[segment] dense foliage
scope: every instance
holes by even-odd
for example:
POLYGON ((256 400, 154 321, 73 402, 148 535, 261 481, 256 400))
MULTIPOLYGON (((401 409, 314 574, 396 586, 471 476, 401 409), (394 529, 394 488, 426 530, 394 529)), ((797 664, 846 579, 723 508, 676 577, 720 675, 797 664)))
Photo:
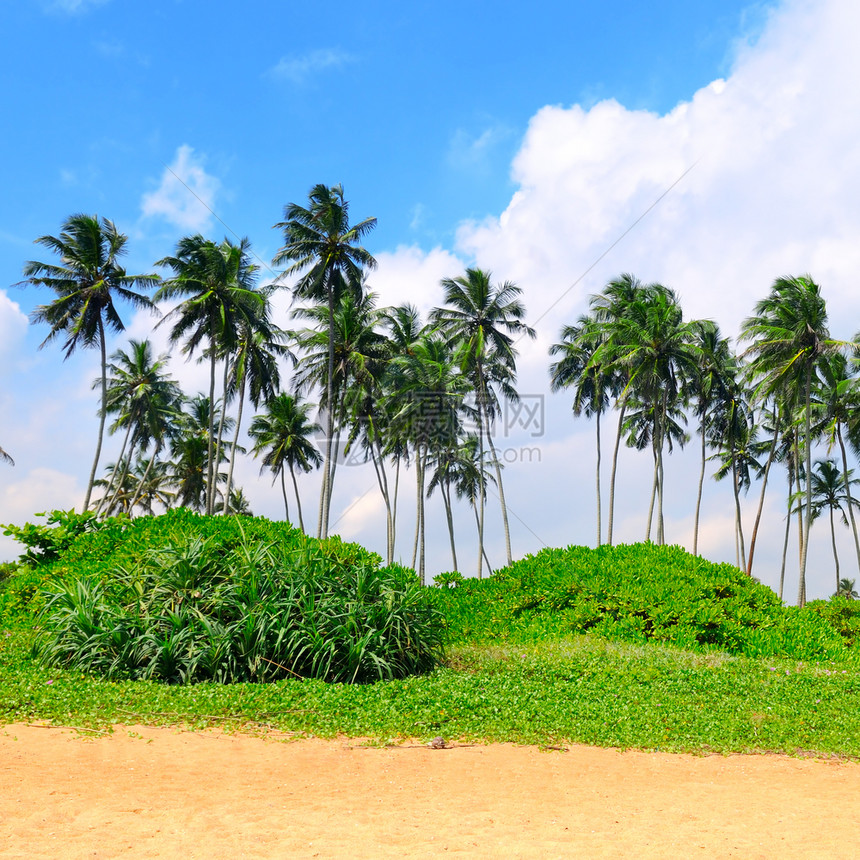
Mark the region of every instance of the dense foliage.
POLYGON ((753 657, 776 655, 798 659, 836 659, 842 656, 846 646, 826 612, 784 607, 774 593, 729 564, 714 564, 675 547, 640 544, 616 547, 549 549, 525 558, 481 581, 461 579, 440 590, 439 599, 455 641, 527 641, 588 631, 607 638, 643 643, 651 639, 695 651, 717 649, 753 657))
MULTIPOLYGON (((206 518, 178 508, 161 517, 109 520, 101 530, 83 534, 53 562, 45 563, 39 573, 45 585, 40 620, 45 632, 36 645, 37 655, 47 664, 74 667, 113 678, 151 679, 184 683, 207 680, 222 682, 269 681, 285 677, 311 677, 331 681, 361 682, 395 678, 430 669, 441 655, 442 620, 411 571, 396 566, 382 567, 379 557, 336 538, 318 542, 285 525, 258 518, 206 518)), ((32 584, 33 571, 25 568, 22 578, 32 584)))

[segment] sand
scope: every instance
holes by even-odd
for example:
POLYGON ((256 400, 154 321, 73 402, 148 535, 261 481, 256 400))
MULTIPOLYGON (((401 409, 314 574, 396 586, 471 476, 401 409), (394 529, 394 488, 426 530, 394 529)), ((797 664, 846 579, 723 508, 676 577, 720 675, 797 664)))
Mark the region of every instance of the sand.
POLYGON ((257 735, 117 725, 112 733, 94 736, 56 727, 9 725, 0 728, 0 856, 18 858, 375 858, 382 857, 603 858, 857 858, 860 854, 856 801, 860 794, 860 764, 769 756, 694 756, 580 747, 552 750, 510 745, 481 745, 431 749, 416 743, 381 749, 355 740, 298 740, 276 733, 257 735))

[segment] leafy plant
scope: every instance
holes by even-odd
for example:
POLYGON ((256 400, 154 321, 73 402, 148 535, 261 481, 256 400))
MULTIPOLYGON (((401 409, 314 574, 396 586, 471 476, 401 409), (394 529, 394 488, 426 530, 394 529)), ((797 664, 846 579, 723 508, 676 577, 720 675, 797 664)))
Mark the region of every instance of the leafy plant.
POLYGON ((257 519, 213 518, 174 512, 163 517, 141 518, 127 523, 122 532, 88 535, 56 561, 54 585, 47 590, 40 621, 46 632, 36 645, 36 652, 47 665, 74 667, 113 678, 154 679, 172 683, 266 681, 295 677, 352 683, 401 677, 432 668, 442 655, 443 618, 412 572, 397 566, 383 569, 377 556, 333 538, 316 542, 288 526, 257 519), (154 532, 165 542, 151 543, 154 532))

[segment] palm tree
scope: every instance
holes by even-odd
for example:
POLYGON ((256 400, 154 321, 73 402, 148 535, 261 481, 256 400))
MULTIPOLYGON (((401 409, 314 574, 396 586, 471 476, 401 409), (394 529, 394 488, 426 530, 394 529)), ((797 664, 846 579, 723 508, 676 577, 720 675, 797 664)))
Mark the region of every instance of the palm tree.
POLYGON ((236 348, 228 361, 228 396, 238 391, 238 406, 224 498, 223 514, 227 515, 231 503, 232 481, 243 411, 246 389, 252 404, 257 407, 273 398, 280 387, 280 373, 277 361, 278 356, 293 356, 284 344, 287 334, 268 320, 269 306, 267 299, 260 315, 241 321, 236 348))
MULTIPOLYGON (((413 568, 417 557, 417 571, 423 585, 425 578, 425 555, 426 523, 424 501, 426 469, 432 458, 443 459, 446 452, 456 448, 460 424, 460 414, 468 385, 447 342, 433 332, 427 332, 415 343, 410 353, 396 358, 392 362, 393 386, 399 406, 392 417, 394 432, 409 439, 415 453, 417 502, 416 509, 416 538, 413 556, 413 568)), ((450 538, 454 555, 453 522, 450 509, 450 495, 446 494, 447 480, 440 474, 443 486, 450 538)), ((431 485, 434 489, 437 484, 431 478, 431 485)))
POLYGON ((700 349, 698 371, 688 382, 689 391, 694 401, 694 411, 699 420, 699 432, 701 440, 701 461, 694 519, 693 554, 698 556, 698 543, 699 525, 707 456, 707 447, 709 436, 709 425, 715 405, 727 399, 727 392, 734 387, 738 372, 737 361, 731 350, 729 339, 722 337, 719 328, 715 325, 697 332, 698 345, 700 349))
MULTIPOLYGON (((284 220, 274 226, 284 231, 285 243, 272 260, 274 265, 290 264, 282 276, 301 275, 293 287, 294 299, 326 304, 328 311, 328 362, 326 384, 326 400, 331 405, 334 401, 334 319, 336 303, 345 292, 360 293, 363 269, 373 269, 376 264, 374 257, 359 244, 376 225, 376 218, 367 218, 354 225, 349 224, 349 208, 341 185, 329 186, 318 184, 311 189, 307 208, 290 202, 284 209, 284 220)), ((326 447, 319 510, 318 537, 328 537, 328 513, 331 495, 332 446, 334 413, 328 408, 326 447)))
MULTIPOLYGON (((203 342, 210 365, 209 402, 215 402, 216 363, 231 354, 237 344, 240 330, 264 314, 265 298, 255 287, 256 266, 250 261, 250 242, 243 238, 237 246, 228 239, 218 244, 198 234, 179 240, 174 255, 166 257, 155 264, 173 269, 173 276, 164 283, 155 296, 156 301, 183 299, 165 318, 175 320, 170 336, 171 343, 187 339, 182 351, 191 356, 203 342)), ((208 439, 205 511, 208 515, 214 512, 216 485, 214 472, 216 461, 220 462, 220 451, 216 451, 214 425, 209 424, 208 439)), ((210 421, 214 420, 214 410, 209 410, 210 421)))
MULTIPOLYGON (((509 525, 499 462, 492 439, 492 423, 499 410, 498 391, 510 402, 517 402, 519 397, 514 387, 516 376, 516 354, 514 336, 536 337, 535 330, 524 323, 525 307, 518 298, 522 291, 515 283, 509 282, 493 285, 490 272, 470 267, 464 276, 443 279, 441 283, 445 294, 445 305, 431 312, 431 322, 439 327, 455 350, 462 369, 470 379, 474 390, 478 423, 479 446, 486 436, 495 470, 505 534, 507 564, 512 563, 509 525)), ((485 501, 483 483, 481 487, 480 519, 482 533, 485 501)))
POLYGON ((633 302, 643 300, 653 289, 653 285, 644 285, 631 274, 626 273, 608 283, 601 294, 591 295, 590 304, 593 320, 606 331, 598 358, 602 365, 608 365, 612 372, 612 393, 615 398, 615 405, 619 412, 611 468, 608 507, 607 543, 611 546, 613 542, 615 487, 616 483, 618 455, 626 418, 626 413, 630 392, 628 384, 629 374, 626 368, 613 363, 611 344, 614 333, 614 323, 625 316, 628 308, 633 302))
POLYGON ((860 599, 860 594, 856 591, 855 586, 856 580, 854 579, 843 578, 839 582, 839 586, 835 595, 835 597, 845 597, 846 599, 853 600, 860 599))
POLYGON ((550 366, 551 386, 553 391, 574 387, 573 415, 578 417, 582 414, 596 417, 596 452, 597 546, 601 546, 602 536, 601 511, 601 447, 600 416, 608 408, 612 387, 610 369, 593 358, 602 341, 603 333, 591 317, 581 316, 576 325, 562 328, 561 342, 552 345, 549 353, 562 356, 550 366))
POLYGON ((24 265, 24 276, 30 284, 50 287, 58 297, 50 304, 37 306, 30 317, 34 323, 46 322, 51 328, 40 348, 61 334, 65 336, 63 347, 67 360, 78 347, 99 349, 101 362, 101 396, 98 438, 87 487, 83 508, 88 509, 102 446, 106 414, 107 380, 106 330, 117 332, 124 331, 124 324, 115 303, 115 298, 123 299, 133 306, 154 309, 152 301, 137 291, 151 288, 159 282, 155 274, 128 275, 118 259, 126 253, 127 236, 118 232, 112 221, 94 215, 74 214, 64 222, 59 237, 45 235, 34 241, 52 251, 60 258, 60 265, 31 261, 24 265))
POLYGON ((14 461, 12 457, 0 446, 0 460, 8 463, 14 466, 14 461))
POLYGON ((828 355, 838 351, 844 344, 830 338, 825 301, 821 295, 820 288, 809 276, 783 277, 775 281, 768 296, 756 304, 754 315, 745 320, 742 327, 742 337, 751 343, 745 353, 753 356, 751 370, 758 384, 756 392, 759 397, 784 396, 793 389, 803 391, 804 423, 803 440, 805 456, 806 498, 798 588, 798 606, 806 603, 806 571, 808 552, 808 539, 812 516, 812 475, 811 454, 812 444, 811 415, 813 379, 828 355))
MULTIPOLYGON (((217 463, 210 465, 210 452, 216 453, 210 436, 214 432, 215 416, 221 416, 221 404, 218 400, 213 407, 207 396, 200 394, 185 403, 185 409, 180 416, 177 432, 171 436, 172 479, 171 483, 176 489, 175 497, 178 504, 201 512, 206 510, 210 484, 214 486, 213 491, 217 496, 217 485, 227 477, 220 469, 223 459, 223 451, 217 463)), ((230 417, 223 419, 226 431, 232 429, 233 421, 230 417)))
POLYGON ((342 454, 349 461, 355 461, 354 441, 358 431, 350 432, 349 427, 362 422, 361 413, 368 405, 368 398, 379 384, 387 357, 386 341, 377 326, 381 316, 376 307, 376 294, 363 291, 359 296, 347 292, 338 299, 331 321, 334 327, 328 328, 328 309, 320 305, 297 309, 293 315, 313 321, 313 326, 292 334, 303 355, 294 378, 295 389, 301 393, 316 387, 322 389, 321 407, 331 414, 326 424, 334 435, 330 445, 327 439, 325 448, 329 453, 328 489, 322 518, 328 523, 336 469, 342 454), (348 435, 342 451, 343 434, 346 429, 348 435), (333 370, 330 389, 328 383, 329 369, 333 370), (333 354, 334 360, 333 368, 330 359, 333 354))
POLYGON ((671 408, 684 400, 691 379, 695 378, 701 350, 698 344, 701 331, 713 324, 701 321, 684 322, 679 300, 673 290, 658 284, 635 291, 618 316, 612 316, 605 324, 608 336, 595 354, 595 360, 609 362, 623 372, 627 380, 622 398, 632 395, 650 411, 650 419, 653 423, 651 439, 654 462, 654 484, 657 500, 657 541, 664 544, 663 513, 663 449, 667 441, 667 421, 671 408))
POLYGON ((840 568, 836 543, 834 513, 838 511, 844 525, 848 525, 847 510, 860 503, 850 492, 851 486, 860 482, 852 477, 853 471, 848 469, 846 485, 842 473, 834 460, 816 460, 811 482, 812 491, 813 519, 817 518, 826 508, 829 514, 832 548, 834 557, 837 593, 840 586, 840 568))
MULTIPOLYGON (((127 471, 136 451, 145 451, 152 440, 156 441, 156 458, 168 432, 174 424, 180 410, 181 392, 177 384, 166 371, 168 355, 163 353, 154 360, 150 340, 137 341, 133 339, 129 343, 129 351, 117 350, 111 357, 107 394, 107 413, 118 415, 109 429, 110 434, 125 427, 125 433, 117 464, 122 464, 127 471)), ((117 479, 123 484, 124 476, 114 470, 101 503, 108 503, 112 486, 117 479)))
POLYGON ((322 458, 311 439, 321 428, 309 418, 310 404, 303 402, 300 396, 281 393, 273 398, 266 404, 264 413, 253 418, 248 434, 254 441, 252 452, 255 456, 263 455, 261 470, 269 467, 275 479, 280 476, 286 519, 290 519, 284 475, 284 466, 289 468, 296 497, 300 527, 304 532, 304 526, 300 498, 295 473, 296 467, 305 473, 320 465, 322 458))

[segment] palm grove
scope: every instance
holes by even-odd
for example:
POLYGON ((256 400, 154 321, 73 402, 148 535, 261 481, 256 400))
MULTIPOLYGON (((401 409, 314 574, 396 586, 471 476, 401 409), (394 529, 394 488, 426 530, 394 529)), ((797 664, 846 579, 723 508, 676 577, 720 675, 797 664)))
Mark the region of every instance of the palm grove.
MULTIPOLYGON (((508 564, 512 555, 502 469, 493 429, 504 401, 516 401, 517 341, 536 334, 526 323, 520 288, 476 267, 441 282, 445 302, 422 321, 414 305, 380 308, 368 281, 377 262, 362 244, 375 225, 373 217, 352 223, 341 186, 316 185, 305 205, 289 204, 277 226, 285 242, 272 261, 282 274, 263 286, 248 240, 215 242, 198 234, 181 238, 172 254, 156 262, 166 274, 129 275, 120 263, 128 240, 109 220, 77 213, 66 220, 59 235, 35 240, 60 258, 58 263, 28 262, 23 270, 28 283, 51 288, 57 298, 35 309, 32 320, 50 326, 42 346, 60 337, 66 359, 81 347, 100 351, 98 438, 83 506, 102 516, 183 505, 208 514, 248 513, 248 501, 233 480, 236 457, 249 453, 238 443, 249 410, 250 453, 280 486, 286 519, 306 528, 297 474, 322 469, 315 535, 326 538, 331 528, 331 501, 339 464, 358 461, 372 464, 386 516, 386 560, 395 561, 401 474, 408 465, 415 478, 415 530, 409 537, 412 565, 425 581, 426 499, 442 498, 454 572, 459 570, 454 524, 455 503, 468 507, 477 535, 477 575, 490 569, 484 544, 488 499, 498 500, 508 564), (147 339, 106 355, 107 335, 125 329, 116 301, 151 310, 176 346, 208 368, 208 392, 185 396, 147 339), (279 288, 292 290, 294 327, 285 331, 272 318, 271 297, 279 288), (105 429, 121 439, 119 455, 98 477, 105 429), (288 387, 283 368, 293 369, 288 387)), ((697 435, 701 454, 693 543, 696 552, 705 473, 732 482, 737 564, 751 574, 764 500, 775 463, 782 466, 786 512, 780 594, 783 590, 793 522, 799 571, 798 603, 804 604, 810 527, 823 514, 828 514, 838 590, 851 595, 853 581, 840 578, 834 516, 851 525, 859 566, 860 552, 847 450, 860 451, 860 415, 854 345, 831 339, 821 289, 808 277, 779 278, 744 323, 737 351, 712 321, 686 321, 674 290, 624 274, 590 299, 589 312, 565 327, 552 349, 551 386, 572 393, 574 415, 595 418, 597 541, 612 544, 619 444, 651 452, 653 476, 643 538, 664 544, 664 456, 697 435), (615 411, 606 517, 603 526, 601 416, 615 411), (740 500, 759 481, 754 525, 749 536, 744 532, 740 500)))

